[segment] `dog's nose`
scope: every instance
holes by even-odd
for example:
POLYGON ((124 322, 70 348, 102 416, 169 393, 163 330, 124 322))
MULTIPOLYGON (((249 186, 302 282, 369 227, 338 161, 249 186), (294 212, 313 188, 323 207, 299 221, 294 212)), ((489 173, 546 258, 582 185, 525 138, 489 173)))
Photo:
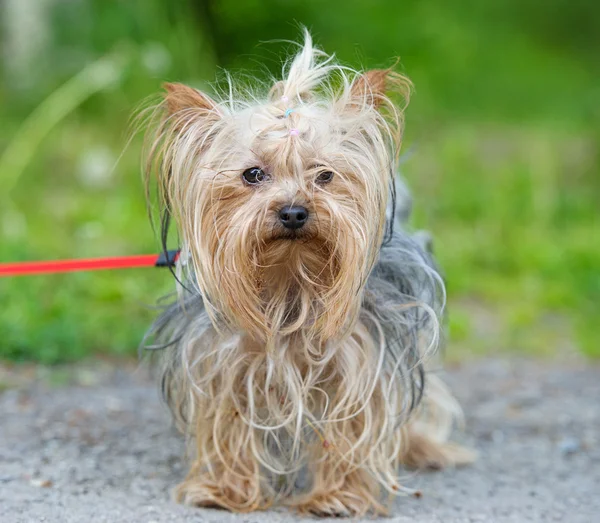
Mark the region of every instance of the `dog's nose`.
POLYGON ((279 217, 281 222, 286 228, 291 229, 298 229, 302 227, 306 224, 308 217, 308 211, 305 207, 299 206, 284 206, 279 212, 279 217))

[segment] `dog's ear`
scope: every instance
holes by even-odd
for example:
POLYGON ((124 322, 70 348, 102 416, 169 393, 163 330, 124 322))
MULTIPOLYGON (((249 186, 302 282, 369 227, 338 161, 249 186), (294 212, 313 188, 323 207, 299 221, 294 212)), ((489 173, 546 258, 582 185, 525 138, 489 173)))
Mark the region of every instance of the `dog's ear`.
POLYGON ((386 133, 390 134, 397 155, 399 152, 402 140, 404 112, 409 100, 412 84, 407 77, 394 71, 390 69, 377 69, 368 71, 356 77, 348 89, 344 92, 340 102, 342 106, 342 111, 349 115, 358 114, 372 114, 373 108, 381 115, 380 124, 385 121, 386 133))
POLYGON ((165 83, 163 86, 166 92, 165 99, 165 104, 170 117, 182 111, 191 110, 197 110, 212 111, 216 110, 216 103, 203 93, 191 87, 178 83, 165 83))
POLYGON ((374 105, 377 109, 381 104, 381 102, 387 91, 387 78, 389 70, 374 69, 366 72, 356 78, 351 87, 351 97, 354 99, 366 99, 369 105, 374 105))
POLYGON ((223 114, 217 104, 207 95, 191 87, 178 83, 164 83, 165 94, 163 106, 166 110, 166 116, 165 123, 166 127, 178 133, 190 128, 192 124, 196 125, 201 123, 206 125, 205 129, 209 129, 222 118, 223 114))
POLYGON ((351 99, 355 102, 372 106, 379 110, 389 101, 390 97, 401 97, 403 106, 407 105, 410 94, 411 84, 408 78, 394 71, 391 69, 376 69, 370 70, 357 77, 352 84, 350 89, 351 99))

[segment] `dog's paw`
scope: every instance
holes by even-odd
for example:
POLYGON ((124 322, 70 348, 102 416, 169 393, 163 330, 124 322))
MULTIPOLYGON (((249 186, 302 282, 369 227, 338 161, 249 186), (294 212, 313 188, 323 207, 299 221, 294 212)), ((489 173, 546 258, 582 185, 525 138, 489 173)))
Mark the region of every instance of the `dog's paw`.
POLYGON ((477 456, 476 452, 472 450, 452 442, 439 443, 422 436, 412 435, 409 447, 402 457, 402 463, 406 466, 410 468, 430 470, 438 470, 450 467, 459 467, 468 465, 472 463, 476 460, 477 456))
POLYGON ((378 503, 374 503, 370 500, 365 498, 359 494, 343 490, 339 491, 319 494, 314 494, 309 498, 290 504, 295 509, 302 514, 308 514, 319 517, 337 517, 341 518, 366 516, 367 514, 380 515, 387 515, 387 509, 378 503))
POLYGON ((236 512, 248 512, 267 509, 270 504, 261 494, 259 490, 244 482, 239 485, 228 487, 224 487, 211 482, 188 479, 175 488, 174 495, 176 501, 185 505, 197 507, 210 508, 218 508, 236 512))

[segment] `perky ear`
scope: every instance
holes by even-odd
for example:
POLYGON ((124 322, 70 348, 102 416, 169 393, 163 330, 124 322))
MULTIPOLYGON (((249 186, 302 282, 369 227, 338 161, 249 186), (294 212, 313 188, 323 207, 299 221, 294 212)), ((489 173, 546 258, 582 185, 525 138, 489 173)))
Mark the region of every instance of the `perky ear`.
POLYGON ((165 104, 169 115, 171 116, 182 111, 197 109, 209 111, 215 111, 218 105, 206 95, 195 89, 179 83, 167 83, 163 86, 166 91, 165 100, 165 104))
POLYGON ((193 123, 197 132, 201 132, 201 129, 208 130, 223 117, 221 110, 216 103, 210 97, 195 89, 179 83, 167 83, 163 85, 166 91, 164 99, 163 106, 166 110, 166 117, 164 121, 165 128, 168 128, 177 133, 183 132, 190 129, 193 123))
POLYGON ((380 109, 388 94, 392 94, 400 95, 403 100, 403 105, 407 105, 409 97, 411 86, 410 80, 404 76, 395 72, 391 69, 374 69, 364 73, 356 78, 351 87, 351 98, 363 100, 368 104, 380 109))
POLYGON ((358 112, 376 110, 386 123, 386 132, 390 133, 396 154, 399 154, 402 139, 403 129, 404 111, 409 101, 412 84, 407 77, 390 69, 370 70, 355 78, 350 88, 349 96, 344 97, 344 110, 352 113, 352 111, 358 112))
POLYGON ((162 103, 151 113, 150 130, 147 135, 146 161, 146 192, 150 194, 151 180, 156 179, 158 183, 158 190, 161 201, 164 206, 163 225, 168 223, 171 198, 172 181, 180 176, 174 167, 176 157, 184 157, 192 154, 197 155, 210 147, 224 114, 219 106, 208 96, 193 88, 177 83, 167 83, 163 85, 166 92, 162 103))
POLYGON ((369 104, 373 105, 377 108, 380 106, 382 99, 385 95, 387 90, 386 83, 387 77, 391 70, 385 70, 375 69, 366 72, 355 79, 351 88, 351 94, 353 98, 367 98, 369 104))

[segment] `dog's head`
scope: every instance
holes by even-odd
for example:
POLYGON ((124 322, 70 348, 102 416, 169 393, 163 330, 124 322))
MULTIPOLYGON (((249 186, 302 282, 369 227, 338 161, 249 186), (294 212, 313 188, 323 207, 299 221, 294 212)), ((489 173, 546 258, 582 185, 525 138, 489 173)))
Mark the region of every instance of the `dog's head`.
POLYGON ((182 84, 168 84, 163 105, 164 117, 153 142, 150 158, 166 208, 178 224, 184 253, 188 252, 196 283, 214 320, 242 330, 263 341, 300 331, 305 335, 322 340, 337 336, 356 318, 365 282, 378 254, 386 227, 386 211, 402 129, 402 108, 393 104, 385 93, 397 92, 406 100, 410 84, 404 77, 389 70, 375 70, 360 74, 333 63, 332 59, 314 48, 308 35, 304 46, 287 68, 284 79, 276 82, 264 97, 235 95, 233 87, 221 102, 182 84))

